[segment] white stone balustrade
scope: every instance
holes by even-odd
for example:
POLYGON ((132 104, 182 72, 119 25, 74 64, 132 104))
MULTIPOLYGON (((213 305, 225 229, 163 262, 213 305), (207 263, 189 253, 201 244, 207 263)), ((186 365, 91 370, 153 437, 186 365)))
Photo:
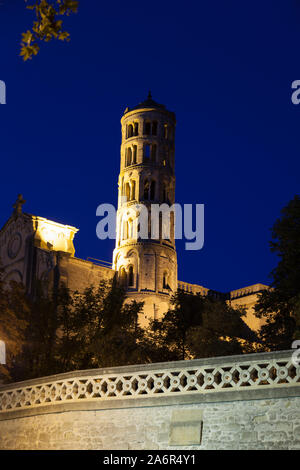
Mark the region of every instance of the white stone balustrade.
MULTIPOLYGON (((0 419, 7 419, 8 414, 24 410, 35 410, 56 405, 70 405, 93 403, 100 409, 104 402, 106 408, 115 407, 122 402, 122 406, 139 406, 138 401, 143 399, 143 406, 147 405, 147 400, 158 399, 175 397, 184 402, 214 401, 217 395, 222 397, 216 401, 226 401, 226 394, 233 392, 242 392, 243 400, 252 391, 264 390, 264 396, 275 389, 285 389, 300 386, 300 367, 295 367, 292 362, 292 351, 279 351, 281 352, 265 353, 195 360, 121 367, 109 369, 99 369, 84 371, 76 371, 69 373, 0 386, 0 419), (129 404, 134 399, 134 404, 129 404)), ((300 394, 300 387, 295 394, 300 394)), ((152 400, 149 406, 153 404, 152 400)))

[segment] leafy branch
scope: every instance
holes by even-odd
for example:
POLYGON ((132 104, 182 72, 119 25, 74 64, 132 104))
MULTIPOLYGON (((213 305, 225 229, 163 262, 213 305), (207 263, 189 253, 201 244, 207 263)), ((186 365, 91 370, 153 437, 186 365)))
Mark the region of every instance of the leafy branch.
POLYGON ((31 29, 22 34, 21 50, 20 54, 25 62, 26 61, 36 55, 37 55, 40 49, 39 44, 40 41, 48 42, 54 39, 65 41, 70 41, 70 34, 63 29, 63 20, 60 18, 65 15, 67 16, 78 11, 78 6, 79 2, 76 0, 24 0, 28 3, 26 8, 34 11, 36 19, 34 21, 31 29))

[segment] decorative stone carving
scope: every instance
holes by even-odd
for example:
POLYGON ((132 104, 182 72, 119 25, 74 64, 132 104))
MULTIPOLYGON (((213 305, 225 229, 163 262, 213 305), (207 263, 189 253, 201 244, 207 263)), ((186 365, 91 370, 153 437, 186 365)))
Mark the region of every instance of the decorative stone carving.
POLYGON ((22 237, 20 233, 18 232, 16 232, 12 237, 8 244, 7 253, 10 259, 12 259, 16 258, 20 251, 22 244, 22 237))
MULTIPOLYGON (((36 380, 34 384, 13 384, 0 391, 0 419, 2 413, 21 409, 34 408, 51 404, 108 400, 121 400, 140 399, 169 396, 205 395, 220 392, 226 394, 231 391, 262 390, 294 386, 300 386, 300 368, 293 365, 291 356, 280 352, 274 353, 273 358, 264 359, 264 354, 255 354, 255 360, 251 360, 251 356, 239 356, 234 362, 229 358, 221 358, 216 364, 216 358, 207 361, 207 365, 195 365, 196 361, 186 361, 187 365, 183 366, 182 362, 177 367, 163 368, 153 366, 152 370, 142 365, 139 370, 132 372, 101 374, 92 370, 85 374, 74 372, 74 377, 68 374, 68 378, 56 376, 48 378, 45 383, 42 378, 40 385, 36 380)), ((187 440, 200 439, 199 415, 196 423, 188 433, 187 440)), ((176 417, 176 423, 183 423, 184 419, 176 417)), ((172 439, 176 439, 176 431, 172 439)))

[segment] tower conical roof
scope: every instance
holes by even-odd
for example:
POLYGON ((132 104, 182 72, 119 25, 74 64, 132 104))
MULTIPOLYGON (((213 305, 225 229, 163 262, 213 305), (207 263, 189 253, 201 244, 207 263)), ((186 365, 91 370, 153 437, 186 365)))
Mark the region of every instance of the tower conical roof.
MULTIPOLYGON (((129 108, 128 106, 125 110, 124 113, 125 114, 134 110, 149 108, 155 108, 167 111, 165 105, 158 103, 154 100, 153 100, 152 96, 151 91, 149 91, 147 99, 141 102, 137 105, 133 107, 129 108)), ((168 112, 172 113, 169 111, 168 111, 168 112)))

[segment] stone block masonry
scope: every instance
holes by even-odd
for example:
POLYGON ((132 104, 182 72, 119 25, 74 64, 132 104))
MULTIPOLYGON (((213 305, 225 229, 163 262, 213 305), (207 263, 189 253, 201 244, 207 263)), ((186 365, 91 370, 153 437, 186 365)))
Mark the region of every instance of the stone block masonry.
POLYGON ((98 370, 79 371, 0 387, 0 449, 96 449, 145 450, 272 449, 300 449, 300 370, 291 363, 291 351, 285 351, 170 363, 151 364, 98 370))

